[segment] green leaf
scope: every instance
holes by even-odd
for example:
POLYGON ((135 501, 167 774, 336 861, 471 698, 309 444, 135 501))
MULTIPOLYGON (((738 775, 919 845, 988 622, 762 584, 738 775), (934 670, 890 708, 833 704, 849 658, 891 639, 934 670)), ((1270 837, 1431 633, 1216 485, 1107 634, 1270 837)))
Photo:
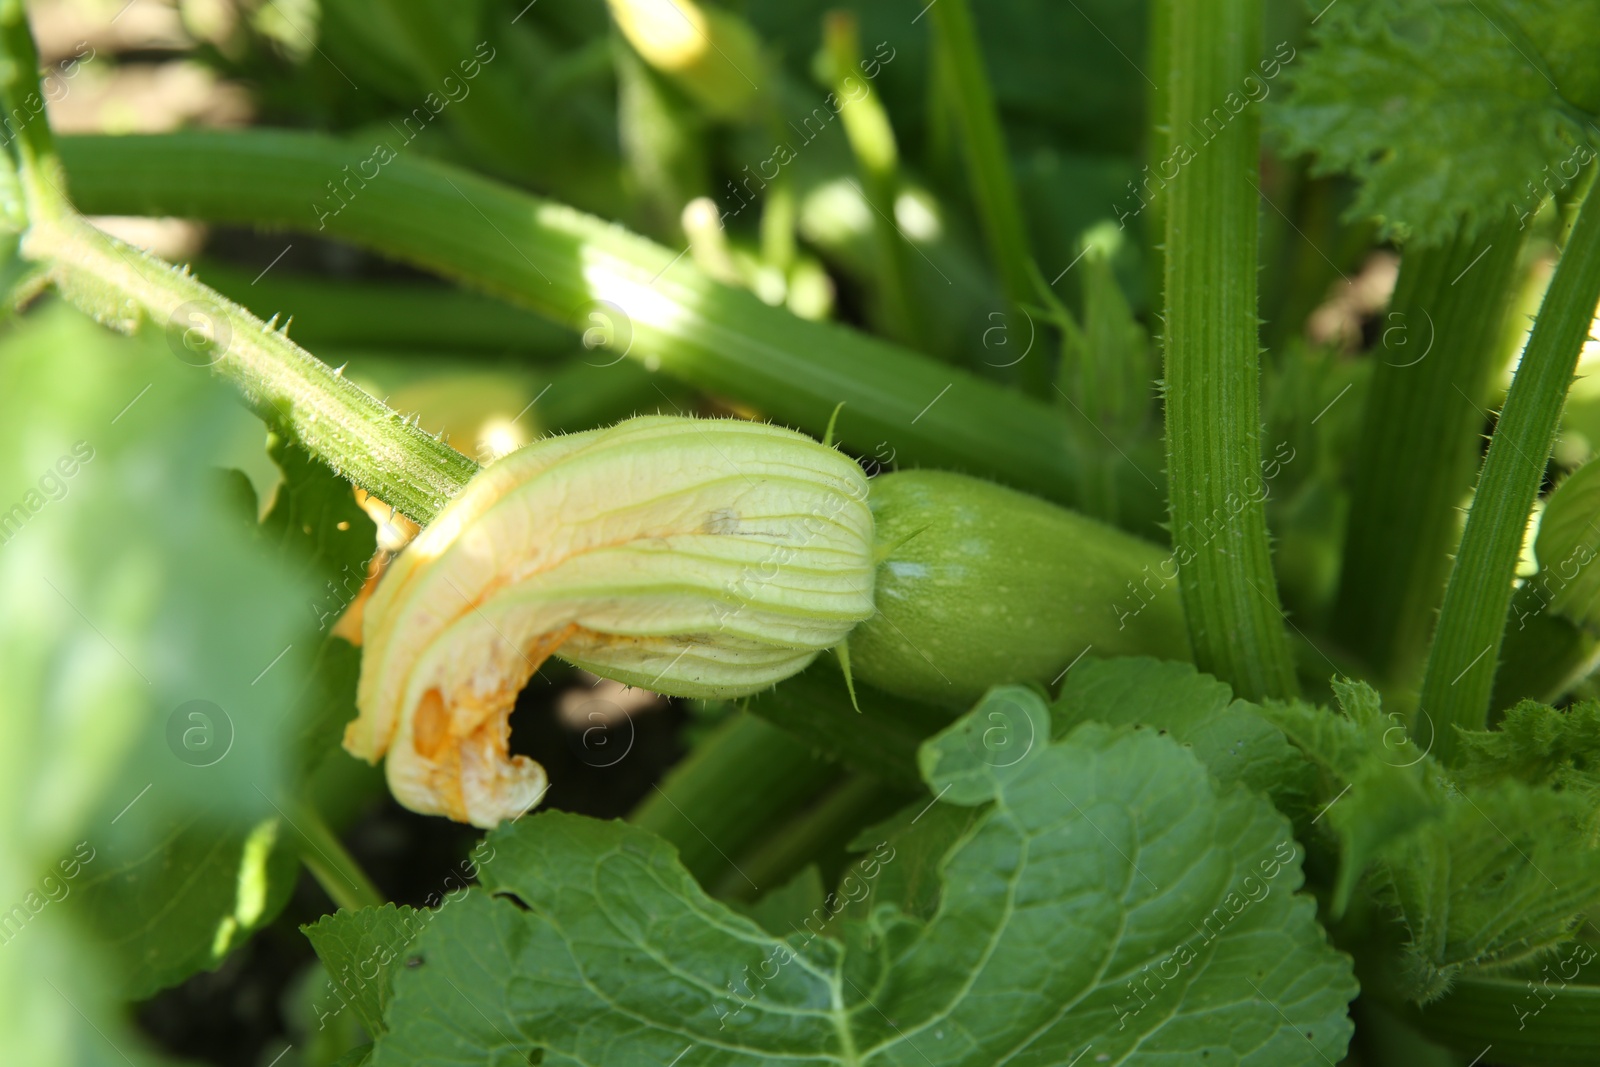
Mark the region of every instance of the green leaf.
POLYGON ((1466 967, 1497 968, 1529 959, 1571 938, 1581 912, 1600 903, 1600 851, 1587 839, 1594 806, 1585 798, 1508 780, 1489 785, 1450 790, 1441 820, 1432 833, 1410 836, 1392 846, 1385 856, 1383 898, 1397 907, 1411 939, 1403 952, 1402 991, 1422 1004, 1443 994, 1466 967))
POLYGON ((0 1060, 51 1064, 95 1057, 125 1062, 85 1019, 134 1056, 139 1045, 100 1011, 118 998, 143 995, 215 962, 280 907, 295 872, 272 801, 289 776, 283 713, 300 685, 300 659, 290 650, 308 591, 242 529, 211 466, 241 434, 260 437, 260 427, 219 383, 175 358, 164 342, 120 339, 58 305, 8 324, 0 343, 0 414, 8 428, 0 456, 0 594, 12 608, 0 620, 0 908, 35 898, 46 908, 14 938, 38 943, 0 952, 0 1060), (38 963, 59 945, 77 962, 66 975, 38 963))
POLYGON ((1262 799, 1240 788, 1219 794, 1202 764, 1169 738, 1090 723, 1052 744, 1045 704, 1027 689, 996 690, 1002 713, 1036 739, 994 757, 985 705, 924 745, 921 760, 931 788, 948 804, 981 809, 941 864, 944 893, 926 922, 881 903, 866 919, 843 919, 824 937, 798 933, 779 940, 704 895, 664 843, 637 828, 548 811, 491 834, 500 859, 483 870, 483 888, 439 913, 410 950, 423 962, 398 974, 374 1064, 664 1064, 693 1051, 697 1064, 759 1063, 781 1058, 845 1064, 1062 1064, 1087 1051, 1122 1063, 1317 1064, 1342 1057, 1350 1033, 1345 1004, 1356 991, 1347 959, 1327 946, 1309 899, 1294 894, 1302 876, 1288 824, 1262 799))
POLYGON ((1484 783, 1503 776, 1579 797, 1590 807, 1586 822, 1590 845, 1600 845, 1600 703, 1589 701, 1561 711, 1532 701, 1523 701, 1507 712, 1496 730, 1460 732, 1460 763, 1455 773, 1463 783, 1484 783))
POLYGON ((335 1062, 331 1067, 362 1067, 370 1061, 375 1048, 372 1044, 368 1043, 351 1050, 335 1062))
POLYGON ((383 1017, 392 996, 394 975, 406 965, 406 948, 435 913, 387 903, 380 907, 338 912, 301 927, 328 972, 331 1009, 326 1014, 337 1014, 347 1008, 353 1012, 371 1037, 384 1032, 383 1017))
POLYGON ((1570 938, 1581 913, 1600 902, 1600 849, 1595 848, 1596 790, 1589 768, 1600 741, 1600 706, 1588 705, 1567 714, 1526 702, 1508 714, 1503 731, 1460 732, 1464 762, 1454 780, 1409 739, 1396 715, 1382 712, 1376 693, 1361 683, 1335 683, 1344 715, 1304 705, 1268 705, 1264 710, 1325 773, 1330 796, 1320 814, 1341 843, 1341 868, 1334 887, 1333 912, 1341 914, 1360 875, 1373 869, 1367 883, 1379 900, 1396 912, 1407 936, 1398 965, 1386 979, 1402 995, 1422 1004, 1440 997, 1469 968, 1499 968, 1528 960, 1570 938))
POLYGON ((268 453, 283 475, 272 506, 260 523, 262 535, 288 567, 320 586, 318 599, 307 604, 307 610, 319 631, 327 631, 362 588, 367 576, 367 564, 376 550, 376 526, 356 501, 351 485, 290 440, 273 433, 268 439, 268 453))
POLYGON ((1309 803, 1314 784, 1310 766, 1276 726, 1265 720, 1257 706, 1234 698, 1230 687, 1187 664, 1138 658, 1086 661, 1070 671, 1054 707, 1054 734, 1059 738, 1084 721, 1155 728, 1192 750, 1224 787, 1237 781, 1271 796, 1281 810, 1292 813, 1309 803))
POLYGON ((1463 760, 1455 773, 1466 782, 1503 774, 1534 785, 1550 784, 1559 788, 1584 785, 1600 768, 1600 703, 1590 701, 1562 710, 1525 700, 1507 712, 1494 731, 1461 731, 1463 760))
POLYGON ((1392 843, 1412 835, 1438 817, 1439 798, 1430 777, 1435 771, 1425 749, 1414 743, 1398 714, 1383 712, 1376 692, 1362 682, 1335 681, 1333 687, 1344 714, 1301 703, 1268 703, 1261 709, 1264 716, 1280 728, 1322 772, 1321 808, 1311 821, 1312 827, 1326 818, 1328 829, 1339 841, 1340 865, 1330 904, 1334 915, 1342 915, 1362 874, 1392 843))
POLYGON ((341 638, 329 636, 317 649, 316 657, 294 712, 295 721, 299 724, 299 734, 296 740, 297 760, 302 775, 309 777, 329 755, 339 749, 344 727, 356 715, 356 695, 362 650, 341 638))
POLYGON ((1160 445, 1152 421, 1154 402, 1150 385, 1160 375, 1147 332, 1136 318, 1114 273, 1107 250, 1089 243, 1082 264, 1083 310, 1082 325, 1061 306, 1051 309, 1062 333, 1062 354, 1057 373, 1057 400, 1079 452, 1084 456, 1080 493, 1080 510, 1113 524, 1130 525, 1121 516, 1131 510, 1118 498, 1120 466, 1133 462, 1131 453, 1160 445), (1105 449, 1104 442, 1113 443, 1114 449, 1105 449))
MULTIPOLYGON (((349 1062, 350 1054, 364 1051, 369 1056, 372 1046, 370 1035, 356 1013, 345 1008, 348 995, 335 987, 325 966, 319 961, 296 974, 278 1000, 278 1010, 283 1026, 280 1039, 295 1049, 297 1064, 288 1063, 288 1057, 276 1067, 333 1067, 340 1062, 349 1062)), ((267 1061, 278 1052, 270 1044, 260 1055, 267 1061)))
MULTIPOLYGON (((1600 569, 1589 566, 1600 552, 1600 460, 1590 461, 1566 478, 1548 498, 1540 522, 1534 550, 1541 570, 1528 583, 1533 612, 1549 610, 1591 630, 1600 630, 1600 569)), ((1518 612, 1519 618, 1531 613, 1526 607, 1518 612)))
POLYGON ((111 848, 80 880, 75 906, 102 945, 126 960, 128 977, 122 994, 131 1000, 146 997, 197 972, 214 968, 251 933, 271 922, 289 900, 299 869, 299 856, 280 817, 270 815, 251 827, 217 823, 198 813, 172 826, 167 834, 137 851, 111 848))
POLYGON ((1321 13, 1314 30, 1315 43, 1288 66, 1292 91, 1268 113, 1290 151, 1316 153, 1315 173, 1347 172, 1362 182, 1349 215, 1380 218, 1387 228, 1431 244, 1447 238, 1463 215, 1473 227, 1505 214, 1532 215, 1549 191, 1562 191, 1593 156, 1594 116, 1600 109, 1600 70, 1592 60, 1600 45, 1600 8, 1558 0, 1344 0, 1321 13))
POLYGON ((293 715, 298 728, 297 750, 299 773, 308 777, 328 754, 338 748, 344 725, 356 716, 355 698, 361 650, 329 632, 360 593, 367 578, 367 564, 376 551, 376 526, 355 500, 350 484, 289 440, 274 434, 269 438, 268 451, 284 475, 271 508, 260 524, 261 535, 286 565, 319 589, 306 603, 305 645, 317 649, 293 715))
MULTIPOLYGON (((252 933, 273 920, 287 903, 300 867, 291 819, 283 804, 254 821, 218 821, 199 812, 182 817, 136 848, 117 849, 84 880, 78 905, 102 941, 129 962, 128 997, 140 998, 217 964, 252 933)), ((349 485, 297 447, 273 437, 267 450, 284 474, 271 509, 258 527, 252 507, 235 538, 283 576, 278 610, 286 609, 296 626, 284 652, 290 663, 274 665, 303 680, 278 744, 294 742, 299 753, 286 772, 302 781, 337 744, 342 724, 353 716, 360 652, 342 639, 321 636, 360 587, 375 544, 374 524, 356 504, 349 485), (312 658, 290 655, 295 647, 314 651, 312 658)), ((248 501, 237 471, 222 481, 219 492, 229 510, 248 501)), ((263 783, 253 802, 276 805, 275 793, 263 783)))

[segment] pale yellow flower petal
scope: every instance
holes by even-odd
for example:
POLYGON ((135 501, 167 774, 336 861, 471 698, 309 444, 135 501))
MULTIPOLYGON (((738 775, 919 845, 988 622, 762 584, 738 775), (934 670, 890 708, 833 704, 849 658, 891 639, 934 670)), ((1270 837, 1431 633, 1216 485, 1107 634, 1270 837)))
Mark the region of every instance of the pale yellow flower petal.
POLYGON ((390 788, 406 807, 488 827, 527 810, 543 796, 544 770, 526 757, 508 757, 508 717, 518 693, 545 658, 554 653, 598 674, 672 695, 723 697, 757 692, 798 671, 872 613, 872 521, 864 475, 851 460, 805 436, 760 423, 651 416, 632 419, 611 428, 540 441, 486 468, 391 565, 365 609, 359 716, 346 730, 345 748, 368 761, 386 756, 390 788))

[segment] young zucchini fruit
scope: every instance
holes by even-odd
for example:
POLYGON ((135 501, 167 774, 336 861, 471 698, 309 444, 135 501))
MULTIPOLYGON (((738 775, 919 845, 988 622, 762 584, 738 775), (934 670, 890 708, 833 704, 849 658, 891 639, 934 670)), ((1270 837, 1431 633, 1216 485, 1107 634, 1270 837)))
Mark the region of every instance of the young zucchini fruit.
POLYGON ((949 471, 915 470, 882 475, 873 480, 870 499, 880 560, 875 581, 875 615, 851 631, 848 660, 856 678, 890 692, 952 707, 967 708, 992 685, 1022 681, 1051 682, 1080 655, 1112 656, 1138 654, 1185 660, 1190 656, 1172 554, 1090 518, 990 482, 949 471))
POLYGON ((509 753, 509 716, 518 694, 547 656, 555 655, 604 676, 676 696, 731 697, 755 693, 797 673, 825 650, 837 649, 859 677, 888 691, 963 707, 997 682, 1048 681, 1082 652, 1187 654, 1177 589, 1157 590, 1163 559, 1156 547, 1042 501, 968 476, 930 471, 887 475, 870 484, 849 458, 803 435, 760 423, 653 416, 537 442, 483 469, 390 565, 361 614, 363 653, 356 720, 346 728, 345 748, 370 762, 384 757, 391 791, 406 807, 488 827, 524 812, 542 798, 547 782, 539 764, 509 753), (1155 590, 1148 603, 1131 592, 1155 590))

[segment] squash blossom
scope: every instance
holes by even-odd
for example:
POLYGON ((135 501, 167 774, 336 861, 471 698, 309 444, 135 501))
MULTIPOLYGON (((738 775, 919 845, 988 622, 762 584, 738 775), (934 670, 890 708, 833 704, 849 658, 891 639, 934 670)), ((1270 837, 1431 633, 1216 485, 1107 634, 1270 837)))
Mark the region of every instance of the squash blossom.
POLYGON ((372 763, 382 756, 393 795, 410 809, 489 827, 531 809, 546 791, 545 770, 525 756, 509 756, 509 717, 518 693, 551 654, 604 676, 675 696, 730 697, 755 693, 797 672, 873 613, 873 526, 864 474, 851 460, 801 434, 759 423, 652 416, 634 418, 609 428, 541 440, 486 467, 391 564, 364 610, 358 718, 347 727, 344 746, 372 763))

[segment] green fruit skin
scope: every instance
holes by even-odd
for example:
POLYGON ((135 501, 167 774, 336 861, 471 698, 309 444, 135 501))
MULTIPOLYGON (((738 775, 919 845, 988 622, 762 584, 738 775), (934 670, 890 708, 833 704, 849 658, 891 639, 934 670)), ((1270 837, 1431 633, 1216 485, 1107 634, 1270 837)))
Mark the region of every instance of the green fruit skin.
POLYGON ((1145 655, 1176 659, 1191 659, 1172 553, 1105 524, 994 483, 952 472, 916 470, 875 477, 870 498, 878 554, 874 616, 851 631, 848 658, 855 678, 887 691, 951 707, 967 707, 994 684, 1024 682, 1050 683, 1086 649, 1094 656, 1145 655))

